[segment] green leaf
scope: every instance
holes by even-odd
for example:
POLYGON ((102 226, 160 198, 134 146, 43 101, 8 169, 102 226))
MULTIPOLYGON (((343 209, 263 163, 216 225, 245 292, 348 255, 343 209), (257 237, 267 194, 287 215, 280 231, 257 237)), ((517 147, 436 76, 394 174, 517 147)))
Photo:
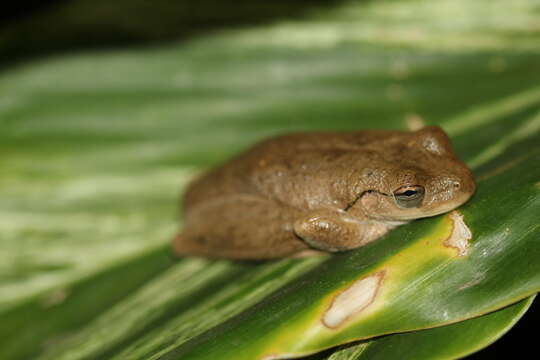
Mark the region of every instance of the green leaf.
POLYGON ((111 266, 111 268, 75 283, 56 288, 34 297, 7 311, 1 315, 0 337, 2 343, 1 358, 24 358, 40 350, 42 346, 50 346, 59 341, 65 329, 81 327, 106 309, 121 301, 124 297, 163 272, 171 266, 171 262, 160 248, 138 256, 123 263, 111 266))
POLYGON ((407 358, 420 360, 427 359, 454 359, 461 358, 492 343, 512 327, 527 310, 535 297, 531 297, 498 311, 476 318, 445 326, 432 329, 396 334, 360 343, 335 352, 329 356, 327 360, 354 360, 371 359, 369 360, 400 358, 406 354, 407 358))
POLYGON ((30 63, 0 74, 0 174, 0 359, 80 359, 255 358, 309 354, 352 341, 405 331, 409 333, 377 338, 367 349, 388 358, 386 341, 406 341, 408 346, 428 333, 486 320, 485 331, 474 340, 457 343, 452 353, 465 354, 489 343, 523 313, 520 309, 501 322, 487 320, 509 305, 536 293, 540 287, 539 245, 540 177, 540 72, 535 1, 410 1, 347 2, 328 12, 310 15, 306 19, 210 35, 188 43, 100 53, 84 53, 30 63), (402 128, 421 122, 440 125, 449 132, 457 153, 473 168, 479 191, 459 212, 414 222, 359 250, 318 258, 257 263, 185 259, 174 262, 164 252, 178 226, 176 218, 178 193, 199 170, 225 159, 261 138, 284 131, 321 129, 402 128), (374 290, 363 308, 345 311, 347 316, 327 315, 340 293, 347 289, 374 290), (460 250, 444 245, 462 217, 473 238, 460 250))

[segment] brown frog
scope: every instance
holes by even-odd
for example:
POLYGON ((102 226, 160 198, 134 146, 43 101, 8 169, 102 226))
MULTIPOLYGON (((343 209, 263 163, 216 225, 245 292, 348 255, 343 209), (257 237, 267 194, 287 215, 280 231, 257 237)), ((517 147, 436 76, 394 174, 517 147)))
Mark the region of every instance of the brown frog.
POLYGON ((225 258, 248 259, 264 259, 312 254, 318 251, 343 251, 364 245, 380 237, 391 229, 410 220, 437 215, 452 210, 467 201, 476 189, 471 172, 453 153, 447 135, 438 127, 426 127, 415 132, 388 131, 330 132, 296 133, 279 136, 260 142, 223 165, 211 170, 190 184, 183 198, 184 230, 172 241, 175 254, 225 258))

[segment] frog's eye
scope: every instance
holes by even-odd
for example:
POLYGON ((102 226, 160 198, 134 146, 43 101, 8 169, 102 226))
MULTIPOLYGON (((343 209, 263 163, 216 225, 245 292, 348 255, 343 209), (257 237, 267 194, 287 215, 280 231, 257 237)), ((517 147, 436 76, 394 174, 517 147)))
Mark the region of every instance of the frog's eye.
POLYGON ((424 197, 425 190, 422 186, 418 185, 414 185, 410 186, 404 186, 399 188, 393 192, 393 195, 397 205, 403 208, 409 208, 418 207, 421 203, 424 197))

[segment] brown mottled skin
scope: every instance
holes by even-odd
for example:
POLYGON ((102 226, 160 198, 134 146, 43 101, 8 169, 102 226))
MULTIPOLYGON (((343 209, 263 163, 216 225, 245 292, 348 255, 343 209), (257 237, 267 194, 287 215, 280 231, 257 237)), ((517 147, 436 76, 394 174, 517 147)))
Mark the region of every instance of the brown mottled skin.
POLYGON ((359 247, 381 236, 394 227, 409 220, 436 215, 452 210, 468 200, 476 188, 471 172, 454 154, 446 135, 439 127, 426 127, 415 132, 389 131, 329 132, 297 133, 274 137, 261 142, 222 165, 204 174, 190 184, 183 198, 184 230, 173 240, 173 249, 178 256, 191 255, 217 258, 262 259, 296 256, 324 251, 340 251, 359 247), (405 207, 397 200, 407 196, 400 193, 411 187, 425 191, 419 203, 405 207))

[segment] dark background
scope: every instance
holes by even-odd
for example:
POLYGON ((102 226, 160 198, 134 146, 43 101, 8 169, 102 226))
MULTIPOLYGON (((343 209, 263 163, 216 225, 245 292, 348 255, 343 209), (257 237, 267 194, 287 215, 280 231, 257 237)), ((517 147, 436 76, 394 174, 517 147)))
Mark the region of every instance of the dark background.
MULTIPOLYGON (((234 28, 286 19, 300 18, 314 10, 322 10, 335 4, 338 0, 276 0, 270 1, 239 0, 234 2, 223 0, 201 0, 193 2, 158 0, 149 1, 139 0, 98 1, 86 0, 57 0, 43 1, 34 0, 10 3, 10 10, 0 12, 0 70, 22 62, 31 61, 49 56, 89 49, 102 49, 132 46, 148 46, 171 41, 185 41, 209 32, 227 28, 234 28)), ((508 334, 489 347, 469 357, 469 359, 495 359, 523 350, 533 351, 534 345, 530 343, 530 334, 535 332, 540 314, 538 306, 535 302, 528 312, 508 334)))
POLYGON ((233 2, 225 0, 176 1, 168 0, 118 0, 114 1, 98 0, 54 0, 44 1, 33 0, 10 3, 10 10, 0 12, 0 67, 19 61, 34 58, 32 57, 92 48, 96 49, 135 45, 148 45, 171 41, 180 41, 219 29, 245 26, 286 19, 300 18, 312 10, 332 6, 338 0, 275 0, 271 1, 249 0, 238 0, 233 2))

